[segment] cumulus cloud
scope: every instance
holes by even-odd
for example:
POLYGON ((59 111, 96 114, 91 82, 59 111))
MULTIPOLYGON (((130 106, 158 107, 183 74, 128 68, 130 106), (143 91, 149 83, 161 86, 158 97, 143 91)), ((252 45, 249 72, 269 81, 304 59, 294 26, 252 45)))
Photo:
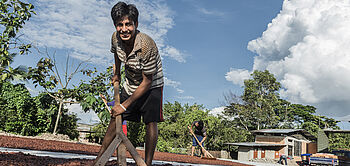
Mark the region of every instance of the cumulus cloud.
MULTIPOLYGON (((110 52, 110 39, 114 29, 110 15, 110 10, 115 3, 114 1, 98 0, 64 0, 58 1, 38 0, 34 2, 36 9, 36 13, 26 25, 23 32, 30 40, 38 44, 39 47, 45 46, 51 48, 71 51, 73 57, 82 60, 90 59, 91 63, 107 64, 111 63, 113 59, 110 52)), ((180 62, 185 62, 183 53, 167 43, 166 38, 168 30, 174 26, 173 13, 163 1, 148 1, 134 0, 129 2, 134 4, 138 7, 140 14, 139 23, 139 29, 148 34, 155 40, 159 48, 160 53, 164 53, 166 57, 176 60, 180 62)))
POLYGON ((223 114, 225 107, 215 107, 217 108, 213 108, 209 113, 215 116, 219 115, 223 115, 223 114))
MULTIPOLYGON (((254 60, 253 70, 263 70, 267 69, 276 76, 283 86, 281 96, 298 103, 309 104, 317 106, 319 113, 336 116, 341 116, 350 114, 348 109, 350 105, 350 76, 349 78, 350 68, 350 1, 346 0, 338 0, 334 1, 324 0, 284 0, 283 6, 281 12, 269 24, 262 36, 248 43, 248 49, 258 54, 254 60)), ((235 70, 239 73, 241 71, 235 70)))
POLYGON ((229 72, 225 75, 226 80, 233 82, 235 84, 241 85, 242 86, 244 85, 244 81, 245 79, 249 79, 251 72, 247 71, 249 70, 239 69, 235 69, 231 68, 229 72))

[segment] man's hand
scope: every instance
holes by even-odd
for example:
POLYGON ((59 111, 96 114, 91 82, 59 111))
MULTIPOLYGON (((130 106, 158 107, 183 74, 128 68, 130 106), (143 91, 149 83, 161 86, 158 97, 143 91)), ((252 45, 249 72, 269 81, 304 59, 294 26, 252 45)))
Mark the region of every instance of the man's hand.
POLYGON ((112 82, 113 85, 115 82, 120 82, 120 75, 114 75, 111 80, 112 82))
POLYGON ((192 128, 188 126, 188 130, 189 129, 192 134, 193 132, 192 128))
POLYGON ((114 117, 115 117, 125 112, 125 110, 119 105, 114 105, 112 108, 111 112, 111 116, 114 117))

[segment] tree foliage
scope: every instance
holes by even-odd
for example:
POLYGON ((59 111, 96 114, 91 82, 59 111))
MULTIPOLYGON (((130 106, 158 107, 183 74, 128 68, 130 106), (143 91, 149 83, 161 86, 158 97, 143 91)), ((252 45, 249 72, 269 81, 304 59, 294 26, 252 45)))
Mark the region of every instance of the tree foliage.
POLYGON ((35 105, 31 97, 29 92, 23 84, 14 85, 8 82, 1 83, 1 106, 0 104, 1 112, 0 129, 7 132, 11 132, 23 135, 34 135, 39 132, 36 123, 36 116, 35 118, 36 112, 35 105))
POLYGON ((57 130, 58 124, 63 110, 66 103, 78 103, 74 101, 76 96, 77 91, 80 91, 76 88, 70 88, 69 86, 72 79, 80 70, 79 70, 81 66, 84 62, 79 63, 75 68, 73 65, 69 67, 69 56, 67 56, 66 61, 65 69, 63 74, 61 74, 58 68, 55 60, 55 56, 51 57, 47 51, 46 53, 47 58, 41 58, 37 63, 36 67, 33 68, 31 67, 28 68, 29 70, 27 78, 32 80, 35 87, 40 86, 44 89, 46 93, 56 100, 59 104, 55 126, 53 132, 55 134, 57 130), (70 67, 74 69, 70 71, 70 67))
MULTIPOLYGON (((99 124, 98 124, 92 129, 95 133, 91 136, 101 141, 105 135, 108 125, 110 121, 110 114, 106 108, 101 98, 100 99, 100 94, 106 97, 106 101, 113 101, 114 94, 113 93, 113 87, 110 80, 113 75, 113 70, 112 66, 108 66, 105 71, 99 72, 95 67, 93 70, 87 69, 89 70, 82 70, 83 74, 89 78, 85 80, 82 80, 76 88, 75 87, 74 96, 75 100, 77 101, 85 112, 90 111, 94 111, 98 116, 100 120, 99 124)), ((125 80, 124 67, 121 70, 121 80, 120 88, 122 88, 123 82, 125 80)), ((127 124, 133 129, 138 129, 137 125, 135 126, 131 123, 127 124)), ((130 138, 130 134, 127 136, 130 138)), ((134 143, 137 141, 131 141, 134 143)))
POLYGON ((172 103, 167 102, 163 107, 164 113, 164 122, 158 124, 160 133, 159 134, 159 140, 157 145, 157 149, 162 151, 173 152, 178 152, 177 149, 182 148, 189 149, 192 145, 192 137, 188 130, 187 126, 191 126, 192 122, 198 120, 204 120, 207 131, 207 138, 205 146, 211 150, 221 150, 227 148, 223 143, 234 142, 242 142, 247 141, 251 138, 250 133, 246 131, 236 127, 232 122, 222 117, 216 117, 212 115, 201 105, 194 104, 190 106, 191 105, 186 104, 182 106, 181 104, 175 101, 176 102, 172 103))
MULTIPOLYGON (((48 94, 42 93, 35 97, 31 97, 30 93, 24 85, 25 84, 17 84, 15 85, 9 82, 4 82, 0 84, 0 130, 8 132, 17 134, 34 136, 40 133, 49 132, 53 130, 54 124, 53 118, 54 119, 58 110, 58 105, 56 101, 51 97, 48 94)), ((63 114, 62 123, 59 127, 59 133, 68 135, 71 139, 78 138, 77 124, 76 126, 77 117, 75 115, 71 115, 67 114, 67 110, 64 110, 63 114)))
POLYGON ((241 102, 231 103, 226 109, 226 113, 236 117, 239 121, 242 126, 247 130, 257 130, 265 128, 269 128, 276 125, 277 121, 277 117, 274 111, 274 106, 278 102, 279 96, 278 91, 281 87, 280 83, 276 81, 275 77, 266 70, 263 72, 259 71, 255 71, 251 74, 252 78, 244 81, 244 91, 241 97, 241 102))
POLYGON ((0 39, 0 80, 4 81, 5 80, 11 80, 16 76, 25 74, 24 69, 22 66, 13 69, 10 65, 12 62, 14 57, 18 54, 26 54, 31 46, 31 44, 25 44, 20 41, 18 35, 17 36, 18 30, 22 28, 26 21, 28 21, 32 14, 35 14, 33 5, 29 3, 25 3, 19 0, 2 0, 0 3, 1 16, 0 19, 0 28, 1 32, 0 39))

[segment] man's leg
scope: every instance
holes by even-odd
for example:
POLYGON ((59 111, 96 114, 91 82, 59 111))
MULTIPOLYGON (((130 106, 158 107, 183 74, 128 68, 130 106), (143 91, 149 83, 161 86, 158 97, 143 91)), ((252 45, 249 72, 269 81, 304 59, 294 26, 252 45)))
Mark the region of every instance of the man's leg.
POLYGON ((157 122, 151 122, 146 125, 146 139, 145 156, 145 161, 148 166, 151 166, 152 164, 153 157, 155 149, 157 144, 158 134, 157 122))
POLYGON ((105 135, 103 140, 102 145, 97 157, 96 158, 93 164, 93 166, 102 155, 108 147, 115 137, 116 135, 116 118, 111 118, 110 122, 105 135))
POLYGON ((191 156, 194 156, 195 146, 192 146, 191 156))
POLYGON ((285 162, 285 165, 287 165, 287 157, 284 158, 285 162))
MULTIPOLYGON (((202 154, 204 154, 204 157, 207 157, 207 153, 205 153, 205 149, 204 148, 201 148, 201 152, 202 152, 202 154)), ((202 155, 201 155, 202 156, 202 155)))

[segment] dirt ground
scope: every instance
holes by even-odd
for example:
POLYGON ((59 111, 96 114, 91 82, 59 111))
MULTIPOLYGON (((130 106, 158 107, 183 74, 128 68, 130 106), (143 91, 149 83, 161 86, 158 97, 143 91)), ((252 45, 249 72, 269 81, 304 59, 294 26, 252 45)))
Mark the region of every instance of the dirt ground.
MULTIPOLYGON (((100 147, 99 145, 94 145, 71 142, 66 141, 46 140, 42 139, 0 135, 0 147, 14 148, 25 149, 38 150, 42 150, 56 152, 66 152, 71 153, 93 155, 97 155, 100 147)), ((10 153, 0 152, 0 165, 27 166, 34 166, 43 165, 52 166, 56 165, 65 166, 82 166, 91 165, 93 161, 86 159, 62 159, 47 157, 41 157, 20 153, 10 153)), ((205 164, 210 165, 224 165, 243 166, 246 164, 242 164, 229 161, 203 159, 198 157, 178 154, 169 153, 161 152, 155 152, 154 160, 165 161, 177 162, 182 163, 205 164)), ((144 152, 141 150, 137 150, 143 159, 144 157, 144 152)), ((116 161, 111 161, 106 164, 109 165, 116 165, 116 161)), ((127 153, 127 158, 131 158, 131 154, 127 153)), ((130 163, 127 164, 131 166, 136 164, 130 163)), ((164 165, 171 166, 171 164, 166 164, 164 165)))

